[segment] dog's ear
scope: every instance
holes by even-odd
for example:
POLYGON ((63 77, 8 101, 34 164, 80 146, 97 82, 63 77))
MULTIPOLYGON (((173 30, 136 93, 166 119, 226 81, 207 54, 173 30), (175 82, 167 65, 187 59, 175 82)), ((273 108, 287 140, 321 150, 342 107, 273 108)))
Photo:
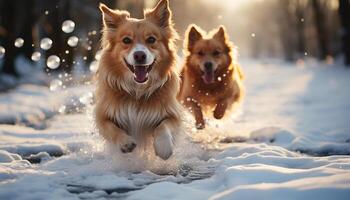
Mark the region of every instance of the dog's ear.
POLYGON ((116 29, 119 23, 123 20, 130 17, 130 14, 126 11, 113 10, 109 8, 104 4, 102 3, 101 2, 99 7, 102 13, 103 19, 103 23, 105 28, 116 29))
POLYGON ((226 42, 228 38, 227 33, 227 32, 224 26, 220 26, 218 29, 218 31, 214 34, 213 38, 219 39, 221 41, 226 42))
POLYGON ((190 25, 187 31, 187 38, 186 36, 187 40, 187 48, 190 52, 191 51, 194 45, 198 40, 202 39, 202 35, 200 30, 199 29, 196 25, 190 25))
POLYGON ((226 29, 222 24, 218 29, 213 36, 213 38, 217 39, 218 40, 223 44, 224 44, 225 48, 225 51, 230 52, 233 48, 233 44, 230 42, 229 37, 227 33, 227 30, 226 29))
POLYGON ((166 28, 172 25, 171 16, 171 11, 169 7, 169 3, 168 0, 160 0, 156 6, 156 7, 150 10, 146 11, 145 12, 145 18, 150 20, 154 22, 159 26, 163 28, 166 28))

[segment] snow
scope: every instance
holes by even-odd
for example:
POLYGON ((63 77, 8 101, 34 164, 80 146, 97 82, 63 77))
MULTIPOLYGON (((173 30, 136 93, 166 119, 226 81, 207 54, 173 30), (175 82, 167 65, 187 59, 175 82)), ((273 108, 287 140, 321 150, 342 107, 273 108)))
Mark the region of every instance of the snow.
POLYGON ((320 199, 348 199, 350 195, 350 125, 348 121, 350 117, 350 91, 347 87, 350 83, 350 72, 340 66, 329 66, 309 60, 302 66, 275 60, 245 60, 242 64, 247 78, 245 82, 247 94, 242 107, 223 121, 208 119, 208 127, 201 131, 193 130, 193 119, 186 113, 187 136, 182 137, 177 144, 174 156, 166 162, 154 155, 153 151, 136 151, 129 154, 122 154, 112 145, 104 142, 96 133, 91 112, 93 107, 92 85, 69 85, 51 90, 46 86, 26 84, 0 95, 0 199, 180 199, 320 199))

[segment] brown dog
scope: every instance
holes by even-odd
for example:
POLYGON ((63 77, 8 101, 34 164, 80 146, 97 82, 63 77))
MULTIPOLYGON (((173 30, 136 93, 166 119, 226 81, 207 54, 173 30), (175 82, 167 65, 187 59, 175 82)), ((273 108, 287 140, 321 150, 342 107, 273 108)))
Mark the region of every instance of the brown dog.
POLYGON ((132 151, 147 139, 151 139, 156 154, 163 159, 167 159, 172 155, 175 135, 182 131, 181 107, 176 98, 180 85, 180 79, 175 70, 175 53, 174 40, 176 36, 171 19, 171 13, 167 0, 161 0, 154 9, 146 11, 144 19, 138 19, 130 18, 127 11, 112 10, 101 3, 100 7, 103 17, 104 26, 102 44, 102 55, 100 60, 97 78, 96 104, 95 113, 97 130, 105 139, 119 145, 122 152, 127 153, 132 151))
POLYGON ((244 91, 242 83, 243 73, 234 56, 234 49, 232 44, 229 40, 224 27, 222 26, 217 30, 207 35, 197 26, 191 25, 188 29, 184 46, 186 58, 184 67, 182 71, 182 85, 179 97, 183 103, 194 115, 197 129, 203 129, 205 126, 203 115, 203 111, 213 111, 214 118, 219 119, 223 118, 226 111, 242 100, 244 91))

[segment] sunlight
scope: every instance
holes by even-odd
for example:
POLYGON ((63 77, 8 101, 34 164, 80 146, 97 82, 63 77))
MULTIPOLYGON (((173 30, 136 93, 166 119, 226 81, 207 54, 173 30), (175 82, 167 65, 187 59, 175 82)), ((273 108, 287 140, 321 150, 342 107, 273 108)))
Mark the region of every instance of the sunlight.
POLYGON ((282 198, 329 200, 349 200, 350 182, 350 89, 350 6, 350 0, 106 0, 102 1, 62 0, 39 1, 35 0, 0 1, 0 199, 132 199, 136 200, 221 199, 239 200, 246 199, 261 199, 278 200, 282 198))
MULTIPOLYGON (((220 4, 224 9, 232 11, 235 10, 240 9, 245 6, 251 4, 262 1, 265 1, 263 0, 248 0, 250 1, 244 0, 221 0, 220 3, 220 4)), ((207 4, 212 5, 218 6, 218 1, 214 0, 204 0, 207 4)))

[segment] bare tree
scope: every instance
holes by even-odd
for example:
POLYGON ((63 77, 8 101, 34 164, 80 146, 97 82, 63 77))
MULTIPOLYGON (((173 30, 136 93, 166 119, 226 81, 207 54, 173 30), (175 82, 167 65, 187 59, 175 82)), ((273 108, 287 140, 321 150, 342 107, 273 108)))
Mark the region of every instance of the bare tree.
POLYGON ((288 61, 292 61, 294 58, 293 52, 294 52, 293 44, 294 44, 291 32, 293 32, 294 31, 292 19, 293 15, 290 10, 291 3, 292 2, 288 0, 286 1, 279 1, 280 13, 279 15, 280 33, 281 44, 284 52, 285 58, 288 61))
POLYGON ((343 50, 345 58, 345 64, 348 66, 350 66, 350 1, 348 0, 339 0, 339 12, 341 20, 342 26, 342 30, 343 50))
POLYGON ((297 40, 297 50, 299 54, 299 56, 304 54, 306 50, 306 45, 305 36, 304 31, 305 33, 305 14, 308 1, 304 0, 297 0, 296 3, 295 13, 296 15, 296 22, 297 40))
POLYGON ((315 0, 311 0, 315 16, 315 23, 318 37, 318 41, 320 49, 320 53, 319 57, 323 60, 327 58, 328 55, 331 55, 329 41, 330 43, 329 33, 327 29, 326 24, 325 7, 327 7, 328 3, 327 2, 329 1, 315 0))
POLYGON ((18 55, 23 55, 30 61, 33 50, 32 43, 33 45, 32 28, 35 22, 33 11, 33 0, 24 1, 16 0, 8 1, 4 0, 0 0, 0 26, 2 30, 1 39, 6 50, 3 66, 0 72, 9 74, 13 76, 18 77, 19 75, 15 67, 15 60, 18 55), (21 37, 24 41, 22 48, 16 48, 14 45, 15 39, 21 37))
POLYGON ((143 11, 145 7, 145 1, 143 0, 124 0, 122 1, 117 1, 117 5, 118 9, 126 10, 130 12, 131 16, 135 18, 143 18, 143 11))

